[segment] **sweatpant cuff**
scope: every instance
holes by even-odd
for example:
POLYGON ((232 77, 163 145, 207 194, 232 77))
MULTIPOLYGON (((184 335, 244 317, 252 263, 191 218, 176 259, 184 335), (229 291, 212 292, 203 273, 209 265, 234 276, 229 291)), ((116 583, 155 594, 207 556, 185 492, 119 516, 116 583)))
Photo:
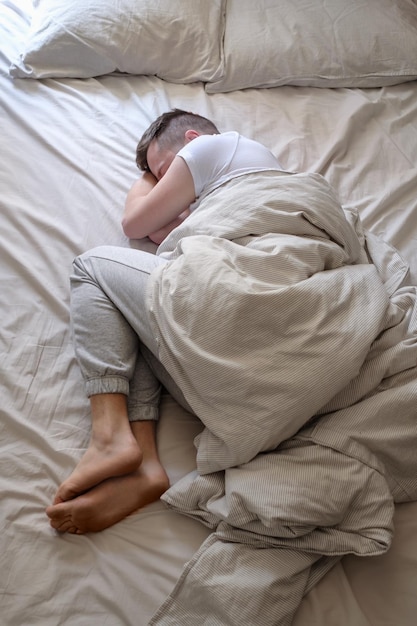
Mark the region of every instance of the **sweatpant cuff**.
POLYGON ((142 404, 132 405, 128 404, 129 420, 130 422, 141 421, 157 421, 159 418, 159 408, 154 405, 144 405, 142 404))
POLYGON ((107 376, 103 377, 91 378, 85 382, 87 396, 97 395, 107 393, 119 393, 128 396, 129 392, 129 381, 125 378, 117 376, 107 376))

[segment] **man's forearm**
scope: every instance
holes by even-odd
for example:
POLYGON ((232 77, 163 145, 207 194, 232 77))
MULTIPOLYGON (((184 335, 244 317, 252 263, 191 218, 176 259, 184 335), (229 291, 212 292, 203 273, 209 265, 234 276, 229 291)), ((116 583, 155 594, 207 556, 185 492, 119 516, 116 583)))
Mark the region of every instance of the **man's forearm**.
POLYGON ((126 199, 125 209, 122 219, 122 226, 125 233, 129 238, 142 238, 167 227, 181 215, 195 200, 195 192, 193 178, 187 165, 181 157, 176 156, 162 178, 157 181, 151 174, 147 173, 133 185, 126 199))
POLYGON ((124 212, 122 218, 122 223, 123 229, 126 235, 131 238, 135 238, 134 231, 134 227, 136 220, 136 208, 138 200, 147 195, 154 187, 157 183, 157 179, 149 172, 145 172, 132 186, 128 193, 125 204, 124 212))
POLYGON ((155 232, 149 235, 149 238, 155 243, 159 245, 168 235, 168 234, 183 222, 190 213, 190 211, 186 209, 180 216, 174 220, 169 224, 155 232))

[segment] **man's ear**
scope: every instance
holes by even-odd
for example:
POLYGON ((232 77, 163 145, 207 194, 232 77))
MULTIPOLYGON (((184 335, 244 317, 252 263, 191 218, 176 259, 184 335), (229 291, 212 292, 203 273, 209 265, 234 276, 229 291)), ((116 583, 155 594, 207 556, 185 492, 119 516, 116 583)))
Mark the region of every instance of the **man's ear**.
POLYGON ((186 144, 187 143, 200 136, 200 133, 197 131, 193 129, 188 129, 185 133, 186 144))

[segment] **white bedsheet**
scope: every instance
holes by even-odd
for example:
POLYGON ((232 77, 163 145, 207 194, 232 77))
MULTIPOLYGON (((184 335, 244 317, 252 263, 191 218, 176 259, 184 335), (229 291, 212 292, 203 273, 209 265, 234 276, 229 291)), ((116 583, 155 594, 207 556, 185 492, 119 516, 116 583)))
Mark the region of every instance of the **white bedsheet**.
MULTIPOLYGON (((89 434, 88 405, 73 354, 68 325, 68 277, 73 256, 99 244, 151 247, 147 242, 128 242, 120 229, 120 218, 126 193, 137 175, 133 157, 137 140, 156 115, 176 105, 211 117, 222 130, 235 129, 268 145, 288 170, 319 172, 334 186, 346 208, 358 208, 365 225, 395 245, 412 268, 410 279, 417 283, 417 194, 416 171, 417 121, 417 84, 411 83, 382 89, 332 90, 291 87, 207 95, 201 85, 172 85, 155 78, 115 76, 83 80, 72 79, 35 81, 8 78, 8 66, 26 24, 12 0, 0 2, 0 251, 1 257, 0 410, 0 626, 144 626, 172 589, 185 564, 209 533, 203 526, 156 503, 101 534, 82 536, 58 535, 50 529, 44 512, 61 480, 66 477, 85 448, 89 434)), ((295 619, 294 626, 363 626, 389 624, 413 625, 417 607, 415 589, 417 574, 417 505, 407 504, 396 507, 394 545, 386 555, 372 558, 345 557, 306 597, 295 619)), ((197 420, 183 412, 167 396, 159 431, 160 454, 173 483, 196 465, 192 440, 201 428, 197 420)))

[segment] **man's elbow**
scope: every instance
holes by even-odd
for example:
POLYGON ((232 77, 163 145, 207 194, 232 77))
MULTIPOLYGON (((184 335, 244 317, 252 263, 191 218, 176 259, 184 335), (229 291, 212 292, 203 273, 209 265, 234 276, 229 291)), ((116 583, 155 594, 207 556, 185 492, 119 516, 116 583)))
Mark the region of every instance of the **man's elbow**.
POLYGON ((130 221, 123 217, 121 223, 122 229, 125 235, 129 238, 133 238, 131 233, 132 233, 130 221))
POLYGON ((123 217, 121 223, 122 229, 125 235, 130 239, 140 239, 146 236, 146 233, 142 233, 138 226, 126 217, 123 217))

